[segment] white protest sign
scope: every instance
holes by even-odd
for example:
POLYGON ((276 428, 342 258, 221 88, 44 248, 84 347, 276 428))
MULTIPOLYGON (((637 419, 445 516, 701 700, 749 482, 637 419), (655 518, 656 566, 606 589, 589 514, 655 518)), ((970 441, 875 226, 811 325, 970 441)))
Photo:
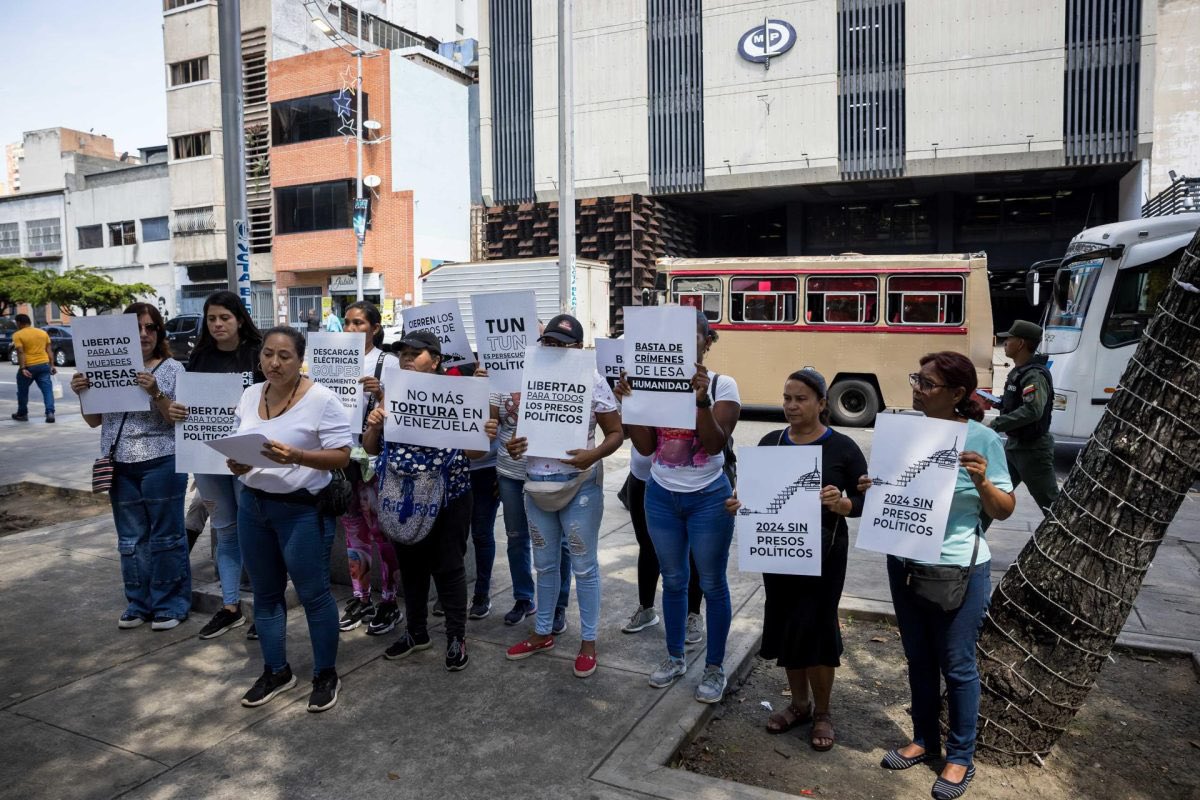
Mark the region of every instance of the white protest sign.
POLYGON ((284 466, 268 458, 263 453, 264 448, 270 440, 268 436, 262 433, 261 428, 257 431, 210 440, 204 443, 209 447, 220 453, 224 458, 228 458, 238 463, 255 468, 279 468, 284 466))
POLYGON ((614 388, 619 380, 621 371, 624 367, 624 349, 625 345, 623 340, 597 337, 595 342, 597 370, 606 381, 610 388, 614 388))
POLYGON ((385 398, 384 406, 385 418, 384 437, 385 441, 449 449, 488 450, 490 444, 484 429, 489 410, 489 387, 486 379, 430 374, 404 369, 390 362, 383 370, 385 398))
POLYGON ((624 423, 670 428, 695 429, 696 408, 695 395, 690 382, 695 372, 697 341, 696 311, 689 307, 625 307, 624 312, 625 334, 624 364, 633 393, 622 402, 622 418, 624 423))
POLYGON ((136 382, 137 373, 144 370, 137 316, 133 314, 73 318, 71 327, 76 361, 79 371, 89 376, 90 387, 81 393, 81 407, 84 414, 151 410, 149 395, 136 382))
POLYGON ((364 401, 364 391, 361 383, 365 338, 361 332, 313 332, 308 334, 305 359, 308 363, 309 375, 314 381, 327 387, 337 395, 346 411, 353 431, 358 429, 364 401))
POLYGON ((822 548, 820 491, 822 486, 822 448, 817 446, 738 447, 738 497, 742 504, 738 512, 735 525, 738 541, 739 571, 814 576, 821 574, 822 548))
POLYGON ((959 470, 959 455, 965 443, 967 426, 961 423, 908 415, 881 414, 877 417, 868 473, 875 484, 865 493, 863 514, 857 538, 857 548, 934 563, 939 560, 944 534, 959 470))
POLYGON ((488 372, 488 380, 494 392, 519 392, 526 348, 536 344, 538 327, 536 296, 532 290, 471 295, 476 348, 479 362, 488 372))
POLYGON ((236 410, 243 392, 243 375, 239 373, 184 373, 178 375, 176 387, 176 401, 188 407, 188 417, 175 425, 175 454, 176 472, 181 473, 229 475, 225 456, 207 445, 208 441, 231 436, 237 432, 236 410))
POLYGON ((522 397, 516 435, 528 439, 527 455, 548 458, 565 459, 569 450, 587 448, 595 371, 595 356, 593 352, 566 348, 533 346, 527 352, 525 369, 523 374, 522 397))
POLYGON ((462 319, 457 299, 450 299, 416 307, 404 309, 402 315, 403 330, 406 334, 419 330, 429 330, 437 336, 441 344, 443 366, 447 368, 475 361, 462 319))

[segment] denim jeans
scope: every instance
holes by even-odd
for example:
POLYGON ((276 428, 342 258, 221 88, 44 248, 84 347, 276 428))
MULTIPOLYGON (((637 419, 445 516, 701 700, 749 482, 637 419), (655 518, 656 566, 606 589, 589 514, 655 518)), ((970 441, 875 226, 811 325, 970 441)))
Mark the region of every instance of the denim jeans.
POLYGON ((128 607, 127 612, 148 619, 158 616, 185 620, 188 616, 191 604, 191 572, 183 520, 187 475, 175 473, 175 456, 169 455, 145 461, 130 463, 115 463, 112 488, 110 493, 128 607))
POLYGON ((32 375, 27 379, 19 369, 17 373, 17 414, 25 417, 28 413, 28 401, 31 385, 36 382, 42 394, 46 414, 55 414, 55 407, 53 393, 53 377, 51 373, 51 367, 49 363, 25 367, 32 375))
MULTIPOLYGON (((537 573, 537 608, 535 630, 539 635, 548 635, 552 632, 554 612, 551 601, 562 595, 561 556, 563 545, 568 548, 570 567, 575 579, 581 626, 581 640, 591 642, 596 641, 600 609, 600 574, 598 562, 598 539, 603 510, 602 470, 595 479, 586 480, 579 488, 574 498, 561 510, 552 512, 541 510, 529 495, 524 498, 534 562, 537 573)), ((527 476, 529 482, 567 482, 575 476, 569 475, 527 476)))
MULTIPOLYGON (((507 553, 515 600, 534 601, 535 587, 531 564, 531 544, 524 498, 523 481, 498 475, 505 527, 507 536, 507 553)), ((564 538, 561 549, 560 570, 561 584, 555 607, 564 609, 568 606, 571 576, 568 544, 564 538)))
POLYGON ((255 603, 254 618, 265 666, 276 673, 288 665, 286 653, 286 604, 284 595, 289 575, 305 611, 313 650, 313 677, 323 669, 335 667, 339 634, 337 605, 330 591, 330 553, 335 534, 335 519, 318 514, 314 505, 287 500, 289 496, 257 492, 240 485, 237 529, 244 563, 252 583, 255 603))
POLYGON ((904 566, 900 559, 888 556, 887 566, 892 598, 908 666, 914 734, 913 741, 935 755, 939 753, 941 739, 939 721, 941 698, 939 673, 944 677, 947 689, 949 729, 946 738, 946 761, 968 766, 973 763, 980 698, 980 682, 977 665, 976 644, 990 600, 991 589, 990 562, 978 563, 972 570, 962 607, 952 612, 944 612, 912 596, 905 583, 904 566))
POLYGON ((209 521, 217 540, 216 559, 222 592, 222 600, 225 605, 237 605, 240 600, 240 586, 242 570, 242 559, 237 530, 238 508, 238 480, 234 475, 196 474, 195 479, 200 496, 213 504, 209 521))
POLYGON ((500 502, 496 467, 486 467, 470 471, 471 489, 473 499, 471 525, 471 534, 475 552, 476 578, 474 592, 475 597, 489 597, 492 574, 496 551, 494 529, 500 502))
POLYGON ((659 561, 663 582, 663 608, 665 621, 667 648, 670 655, 682 658, 684 654, 688 606, 689 553, 700 574, 700 583, 706 603, 707 635, 707 665, 719 665, 723 663, 732 613, 727 574, 728 555, 733 535, 734 519, 725 509, 724 502, 733 494, 728 480, 723 474, 701 490, 687 493, 666 490, 652 479, 647 482, 645 509, 649 531, 659 561))

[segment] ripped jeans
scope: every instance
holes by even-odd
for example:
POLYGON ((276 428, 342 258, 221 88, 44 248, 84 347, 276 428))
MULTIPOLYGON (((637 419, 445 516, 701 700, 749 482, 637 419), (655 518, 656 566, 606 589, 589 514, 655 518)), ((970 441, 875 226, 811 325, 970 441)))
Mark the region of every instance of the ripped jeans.
MULTIPOLYGON (((525 505, 537 579, 537 606, 535 630, 539 635, 549 635, 552 629, 554 612, 561 588, 560 561, 562 543, 565 536, 575 581, 581 626, 581 640, 592 642, 596 641, 600 610, 600 574, 598 564, 598 548, 599 530, 603 512, 603 486, 595 480, 588 480, 581 486, 573 499, 561 510, 554 512, 544 511, 526 494, 525 505)), ((573 479, 571 475, 529 476, 525 479, 530 482, 547 481, 565 482, 573 479)))

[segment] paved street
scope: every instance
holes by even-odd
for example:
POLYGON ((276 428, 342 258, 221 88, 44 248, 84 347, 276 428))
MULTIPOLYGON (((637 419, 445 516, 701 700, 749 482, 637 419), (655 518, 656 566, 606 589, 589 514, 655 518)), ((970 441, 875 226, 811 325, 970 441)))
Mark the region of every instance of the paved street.
MULTIPOLYGON (((663 654, 661 626, 630 637, 618 629, 636 605, 636 541, 615 492, 624 479, 627 450, 609 461, 601 553, 604 587, 598 673, 585 681, 570 675, 579 627, 573 601, 568 630, 555 652, 517 663, 506 662, 503 652, 522 632, 502 625, 510 587, 501 549, 492 593, 497 614, 468 624, 470 667, 462 673, 446 674, 437 649, 396 664, 380 658, 393 636, 380 641, 356 631, 342 636, 338 664, 345 683, 338 707, 323 715, 305 712, 311 656, 302 613, 291 613, 288 652, 302 685, 260 709, 244 709, 237 702, 262 669, 257 643, 244 640, 244 628, 208 643, 194 637, 208 615, 198 613, 173 632, 118 631, 114 622, 123 605, 111 518, 106 515, 0 538, 0 668, 6 679, 0 699, 0 798, 135 798, 518 797, 683 798, 739 796, 731 785, 662 767, 683 735, 699 726, 706 708, 691 699, 702 651, 691 652, 689 677, 665 693, 648 688, 645 678, 663 654)), ((1125 629, 1121 642, 1162 649, 1200 650, 1200 496, 1192 492, 1176 517, 1125 629)), ((15 370, 0 365, 0 484, 28 481, 81 489, 87 487, 99 433, 84 425, 69 389, 53 426, 41 423, 40 400, 33 402, 30 423, 14 423, 15 370)), ((739 573, 733 558, 730 571, 735 616, 727 665, 734 668, 752 654, 760 628, 762 595, 759 575, 739 573)), ((883 557, 852 549, 843 607, 848 614, 889 612, 883 557)), ((1014 517, 991 527, 996 579, 1028 539, 1040 516, 1022 489, 1014 517)), ((752 444, 780 422, 744 419, 736 432, 739 444, 752 444)), ((211 575, 205 536, 192 558, 198 575, 211 575)), ((871 432, 850 431, 867 450, 871 432)))

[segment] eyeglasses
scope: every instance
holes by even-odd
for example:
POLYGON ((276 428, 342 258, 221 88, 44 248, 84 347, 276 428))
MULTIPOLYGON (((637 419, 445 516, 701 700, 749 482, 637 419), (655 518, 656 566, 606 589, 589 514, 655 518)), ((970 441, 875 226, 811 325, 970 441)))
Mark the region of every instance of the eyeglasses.
POLYGON ((159 325, 152 323, 148 324, 138 326, 141 331, 150 332, 157 332, 159 329, 159 325))
POLYGON ((911 387, 918 390, 926 393, 930 391, 934 388, 949 388, 948 384, 937 384, 925 378, 919 373, 912 373, 907 376, 911 387))

